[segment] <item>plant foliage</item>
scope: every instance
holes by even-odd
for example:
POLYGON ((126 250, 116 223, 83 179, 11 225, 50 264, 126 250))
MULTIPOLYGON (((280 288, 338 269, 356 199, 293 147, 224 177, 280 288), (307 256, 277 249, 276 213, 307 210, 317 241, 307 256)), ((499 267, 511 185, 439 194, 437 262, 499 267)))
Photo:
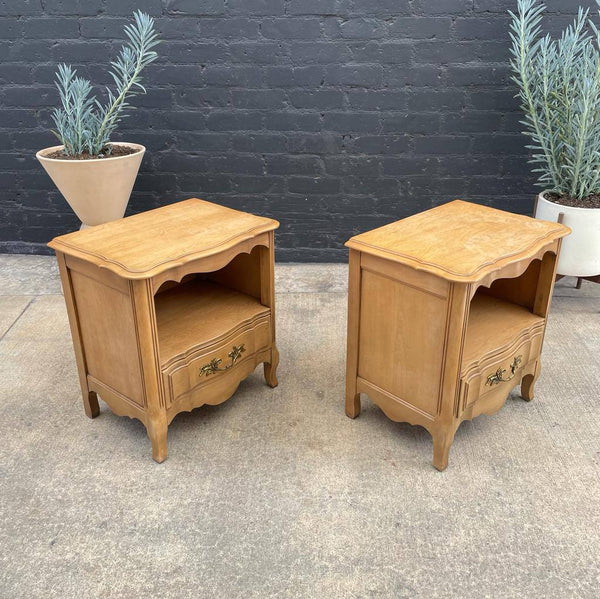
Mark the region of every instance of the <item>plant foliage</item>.
POLYGON ((76 76, 76 70, 69 65, 59 64, 56 83, 60 96, 61 106, 53 110, 52 117, 56 128, 54 132, 64 146, 66 155, 79 155, 85 152, 95 156, 110 153, 109 140, 121 119, 126 116, 125 109, 133 108, 127 100, 134 95, 146 93, 141 77, 142 70, 157 58, 157 54, 152 48, 159 44, 152 17, 140 11, 136 11, 133 15, 134 22, 125 26, 125 33, 129 41, 122 47, 116 60, 110 63, 112 67, 110 72, 115 84, 115 90, 106 88, 107 99, 103 105, 93 94, 93 89, 89 80, 76 76))
MULTIPOLYGON (((521 122, 526 128, 525 134, 531 138, 532 163, 537 167, 532 171, 539 174, 537 185, 560 194, 580 199, 600 191, 600 32, 589 18, 589 10, 580 8, 574 22, 565 29, 558 39, 552 39, 549 34, 542 36, 540 23, 545 6, 536 0, 519 0, 516 14, 509 11, 511 18, 510 28, 513 80, 519 87, 518 95, 525 118, 521 122)), ((600 8, 600 0, 595 1, 600 8)))

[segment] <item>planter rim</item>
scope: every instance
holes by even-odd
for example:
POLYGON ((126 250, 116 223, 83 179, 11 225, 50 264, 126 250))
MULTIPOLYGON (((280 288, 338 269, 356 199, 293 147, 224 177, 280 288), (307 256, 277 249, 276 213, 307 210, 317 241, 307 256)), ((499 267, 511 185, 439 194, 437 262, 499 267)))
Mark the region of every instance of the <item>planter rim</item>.
POLYGON ((134 156, 138 153, 147 151, 144 145, 132 142, 109 142, 115 145, 120 145, 134 148, 139 150, 133 154, 130 154, 122 156, 118 156, 107 158, 83 160, 65 160, 53 158, 48 158, 45 154, 58 150, 63 149, 64 145, 51 146, 40 150, 36 154, 36 158, 39 160, 44 160, 50 162, 81 164, 90 164, 103 163, 123 159, 134 156))
POLYGON ((551 193, 550 189, 540 192, 538 197, 542 200, 549 203, 560 207, 568 210, 579 211, 585 212, 585 211, 589 212, 600 211, 600 208, 595 208, 579 207, 560 204, 559 202, 553 201, 545 197, 545 193, 551 193))

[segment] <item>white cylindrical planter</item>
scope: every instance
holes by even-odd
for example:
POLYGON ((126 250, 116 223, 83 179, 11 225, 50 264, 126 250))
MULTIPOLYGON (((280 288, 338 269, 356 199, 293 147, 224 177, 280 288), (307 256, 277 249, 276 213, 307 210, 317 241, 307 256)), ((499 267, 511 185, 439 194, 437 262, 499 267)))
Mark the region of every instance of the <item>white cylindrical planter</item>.
POLYGON ((538 197, 535 217, 542 220, 558 222, 560 213, 564 215, 562 223, 571 229, 572 233, 563 239, 557 269, 557 274, 580 277, 595 276, 600 274, 600 209, 564 206, 547 200, 542 192, 538 197))
POLYGON ((139 150, 132 154, 108 158, 84 160, 66 160, 46 158, 48 154, 63 148, 63 145, 48 148, 38 151, 36 156, 70 206, 82 222, 83 226, 93 226, 122 218, 129 200, 145 150, 144 146, 135 143, 119 142, 115 145, 125 146, 139 150))

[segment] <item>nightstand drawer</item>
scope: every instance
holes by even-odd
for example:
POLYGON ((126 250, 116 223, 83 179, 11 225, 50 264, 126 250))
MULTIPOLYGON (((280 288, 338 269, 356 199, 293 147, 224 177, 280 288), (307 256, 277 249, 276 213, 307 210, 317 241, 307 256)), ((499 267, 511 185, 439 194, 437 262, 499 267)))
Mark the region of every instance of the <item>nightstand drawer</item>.
POLYGON ((526 333, 518 339, 508 348, 500 352, 491 353, 468 366, 462 377, 462 384, 464 391, 462 410, 471 406, 480 398, 500 388, 505 395, 517 384, 521 381, 522 370, 533 360, 537 359, 541 350, 543 335, 543 329, 535 329, 526 333))
MULTIPOLYGON (((236 370, 240 365, 253 357, 255 353, 268 347, 271 342, 270 316, 263 316, 246 325, 242 330, 236 330, 219 342, 208 347, 204 347, 195 351, 190 351, 187 356, 170 365, 163 373, 167 406, 197 387, 208 384, 223 376, 235 376, 236 370)), ((248 374, 244 373, 242 378, 248 374)))

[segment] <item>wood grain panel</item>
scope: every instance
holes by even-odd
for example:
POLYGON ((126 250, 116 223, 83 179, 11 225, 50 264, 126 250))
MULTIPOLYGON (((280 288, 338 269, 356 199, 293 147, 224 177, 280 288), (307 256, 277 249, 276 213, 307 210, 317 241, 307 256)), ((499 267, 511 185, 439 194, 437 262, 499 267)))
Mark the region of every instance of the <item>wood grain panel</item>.
POLYGON ((494 209, 486 206, 457 200, 351 238, 346 244, 350 248, 403 263, 417 270, 424 271, 455 282, 476 282, 506 266, 530 257, 558 239, 570 233, 570 229, 559 223, 552 223, 494 209))
POLYGON ((434 415, 437 411, 444 346, 446 311, 446 300, 384 276, 367 271, 362 273, 359 343, 358 374, 363 379, 373 382, 382 389, 415 406, 427 414, 434 415))
POLYGON ((108 287, 110 287, 125 294, 129 294, 129 285, 127 280, 120 277, 109 271, 100 268, 96 265, 71 256, 65 255, 65 261, 68 268, 72 271, 76 271, 108 287))
POLYGON ((361 268, 365 271, 375 272, 403 282, 403 283, 445 298, 447 297, 449 288, 449 283, 444 279, 423 271, 419 271, 397 262, 364 253, 360 256, 361 268))
POLYGON ((245 253, 239 254, 228 264, 219 270, 208 275, 209 279, 221 285, 241 292, 256 298, 260 301, 261 297, 260 256, 262 250, 261 246, 257 246, 252 249, 250 254, 245 253))
POLYGON ((496 279, 489 287, 480 287, 476 293, 484 293, 513 303, 527 308, 533 310, 535 301, 537 286, 540 270, 541 260, 533 260, 529 265, 523 274, 517 277, 496 279))
POLYGON ((134 320, 130 297, 77 271, 71 271, 71 279, 86 359, 87 372, 96 379, 102 381, 138 405, 144 406, 134 320))
POLYGON ((125 278, 140 279, 151 277, 191 261, 209 257, 227 251, 245 240, 250 240, 263 233, 276 229, 280 223, 274 220, 242 212, 194 198, 58 237, 48 244, 52 249, 92 262, 125 278))

